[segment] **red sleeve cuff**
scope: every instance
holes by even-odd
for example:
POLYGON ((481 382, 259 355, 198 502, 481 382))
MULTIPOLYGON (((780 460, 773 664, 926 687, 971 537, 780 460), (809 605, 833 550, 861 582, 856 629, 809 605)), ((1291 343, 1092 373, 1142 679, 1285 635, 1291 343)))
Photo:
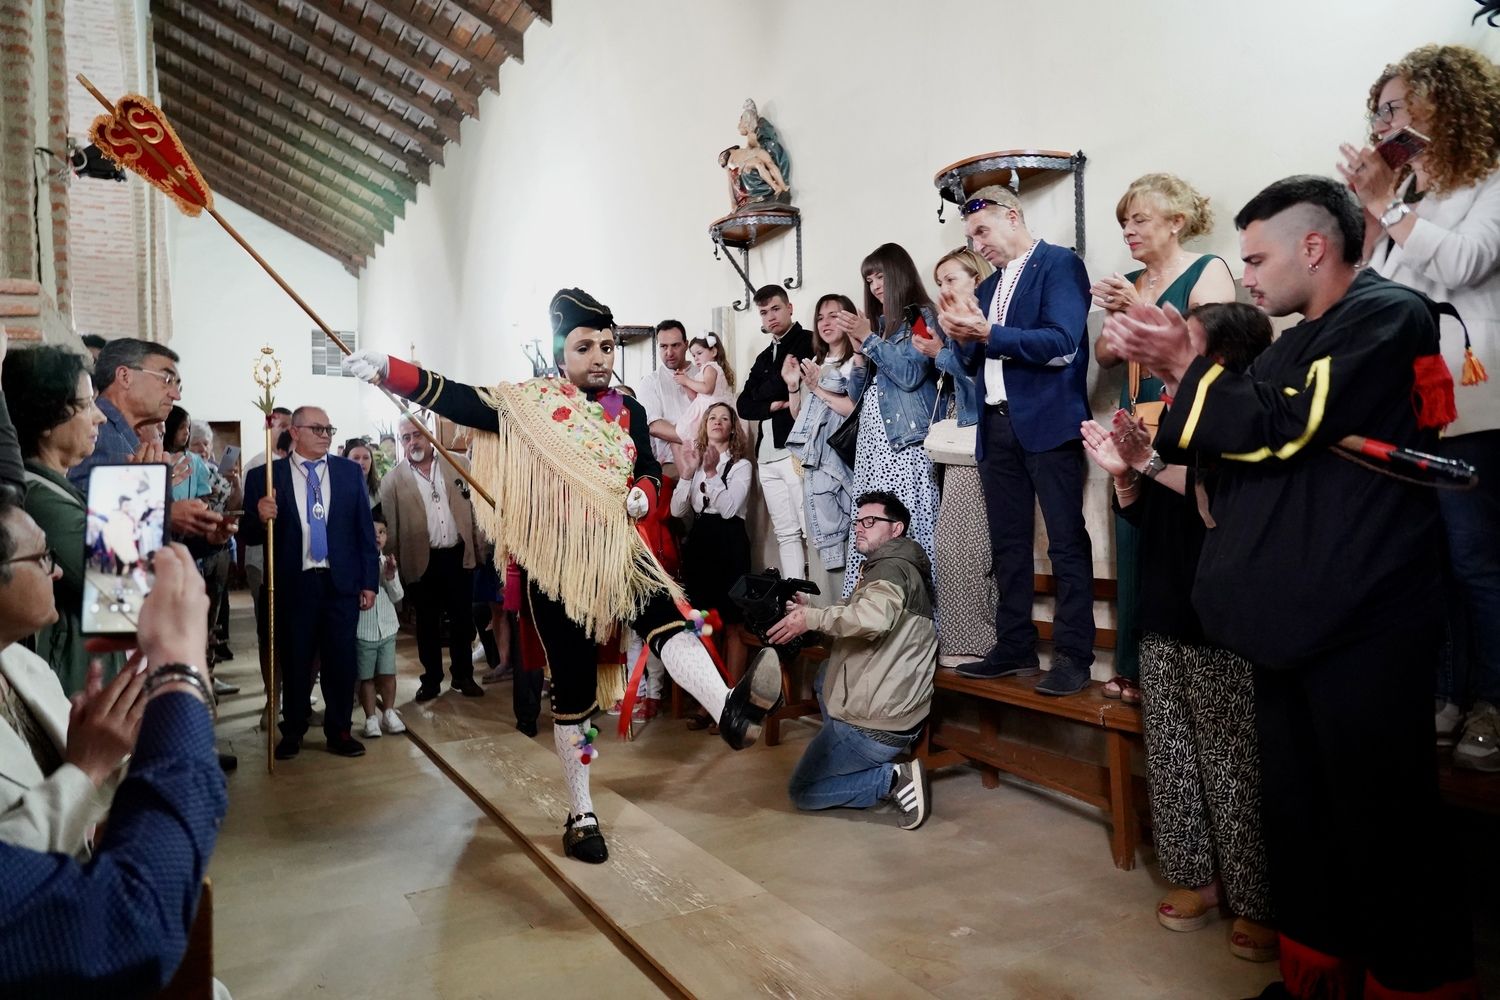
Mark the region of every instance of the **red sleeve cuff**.
POLYGON ((396 394, 409 398, 415 393, 420 386, 423 369, 391 355, 388 359, 388 373, 383 382, 386 387, 396 394))

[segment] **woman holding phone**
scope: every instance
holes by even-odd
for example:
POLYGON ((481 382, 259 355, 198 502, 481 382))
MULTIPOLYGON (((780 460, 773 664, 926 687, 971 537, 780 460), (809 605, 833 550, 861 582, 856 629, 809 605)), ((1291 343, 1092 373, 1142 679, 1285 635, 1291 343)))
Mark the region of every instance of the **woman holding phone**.
MULTIPOLYGON (((839 313, 836 324, 855 347, 854 364, 848 382, 848 397, 860 406, 854 475, 850 493, 854 498, 879 489, 892 492, 906 505, 912 516, 908 534, 921 545, 935 571, 935 539, 939 493, 931 461, 922 447, 930 423, 937 392, 936 370, 932 361, 914 348, 913 337, 943 337, 935 310, 909 252, 895 243, 886 243, 875 249, 860 265, 865 291, 865 314, 839 313)), ((857 550, 850 531, 842 596, 847 598, 858 581, 864 558, 857 550)))
MULTIPOLYGON (((93 453, 98 428, 106 419, 95 403, 93 385, 84 358, 59 346, 38 346, 6 356, 0 378, 25 464, 25 509, 43 530, 62 576, 53 584, 58 620, 37 632, 34 650, 49 664, 69 696, 84 690, 90 658, 84 647, 81 619, 84 585, 86 504, 83 496, 67 479, 67 472, 93 453)), ((106 679, 115 675, 122 660, 118 653, 103 657, 106 679)))
POLYGON ((1437 445, 1438 454, 1472 463, 1479 472, 1479 485, 1470 491, 1437 491, 1450 550, 1449 641, 1437 685, 1436 716, 1439 743, 1452 743, 1471 692, 1473 701, 1454 753, 1454 764, 1483 771, 1500 771, 1500 488, 1500 382, 1488 380, 1486 370, 1500 365, 1500 82, 1500 68, 1468 47, 1429 45, 1415 50, 1383 70, 1370 89, 1368 103, 1372 147, 1343 146, 1340 170, 1365 209, 1367 264, 1380 274, 1455 306, 1464 324, 1444 316, 1440 329, 1442 351, 1454 381, 1457 416, 1437 445))

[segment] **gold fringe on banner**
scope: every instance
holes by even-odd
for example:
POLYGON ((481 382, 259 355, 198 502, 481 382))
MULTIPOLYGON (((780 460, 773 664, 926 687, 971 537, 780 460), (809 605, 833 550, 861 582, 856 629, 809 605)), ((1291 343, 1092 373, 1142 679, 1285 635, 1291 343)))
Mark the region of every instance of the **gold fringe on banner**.
POLYGON ((472 473, 496 498, 496 507, 474 506, 481 529, 495 542, 497 568, 513 557, 547 596, 562 603, 570 616, 597 641, 605 641, 617 623, 633 620, 653 592, 664 589, 676 600, 682 593, 649 550, 624 509, 636 452, 626 429, 605 419, 602 409, 572 385, 557 379, 535 379, 519 383, 503 383, 480 394, 499 414, 499 433, 474 433, 472 473))

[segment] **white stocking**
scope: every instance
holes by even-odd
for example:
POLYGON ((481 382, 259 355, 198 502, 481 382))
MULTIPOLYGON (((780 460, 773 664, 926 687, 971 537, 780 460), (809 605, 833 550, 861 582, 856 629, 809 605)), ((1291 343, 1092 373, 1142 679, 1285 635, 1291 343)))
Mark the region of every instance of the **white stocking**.
POLYGON ((680 685, 699 703, 712 719, 717 721, 721 716, 729 690, 698 637, 690 631, 685 630, 675 635, 662 646, 660 657, 668 673, 680 685))
POLYGON ((581 741, 584 730, 580 725, 554 723, 553 731, 555 748, 561 763, 572 804, 572 816, 593 811, 589 787, 588 767, 580 760, 580 747, 574 745, 574 740, 581 741))

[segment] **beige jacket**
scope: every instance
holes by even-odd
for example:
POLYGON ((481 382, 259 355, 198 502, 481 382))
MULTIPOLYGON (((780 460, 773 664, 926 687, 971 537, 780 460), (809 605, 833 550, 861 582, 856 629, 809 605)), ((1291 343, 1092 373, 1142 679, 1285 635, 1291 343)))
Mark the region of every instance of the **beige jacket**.
POLYGON ((822 694, 830 716, 853 725, 887 731, 911 730, 926 718, 932 697, 938 650, 933 614, 930 565, 920 545, 905 536, 886 543, 867 557, 860 581, 845 603, 825 608, 806 608, 808 627, 833 639, 822 694))
MULTIPOLYGON (((380 483, 380 505, 387 524, 390 551, 395 553, 401 580, 407 584, 420 580, 427 568, 431 549, 425 501, 421 492, 423 486, 407 461, 403 461, 392 469, 380 483)), ((472 503, 454 481, 460 477, 442 457, 436 457, 433 468, 443 475, 444 491, 459 535, 464 545, 464 568, 473 569, 476 565, 479 535, 475 522, 472 503)), ((463 458, 455 455, 453 459, 467 470, 470 464, 463 458)))
MULTIPOLYGON (((99 790, 78 767, 64 762, 49 776, 43 776, 26 741, 8 725, 0 721, 0 842, 39 851, 69 854, 84 860, 88 855, 88 838, 92 827, 104 818, 118 780, 119 772, 99 790)), ((60 755, 65 752, 70 706, 56 675, 43 659, 17 643, 0 650, 0 672, 33 713, 60 755)))

